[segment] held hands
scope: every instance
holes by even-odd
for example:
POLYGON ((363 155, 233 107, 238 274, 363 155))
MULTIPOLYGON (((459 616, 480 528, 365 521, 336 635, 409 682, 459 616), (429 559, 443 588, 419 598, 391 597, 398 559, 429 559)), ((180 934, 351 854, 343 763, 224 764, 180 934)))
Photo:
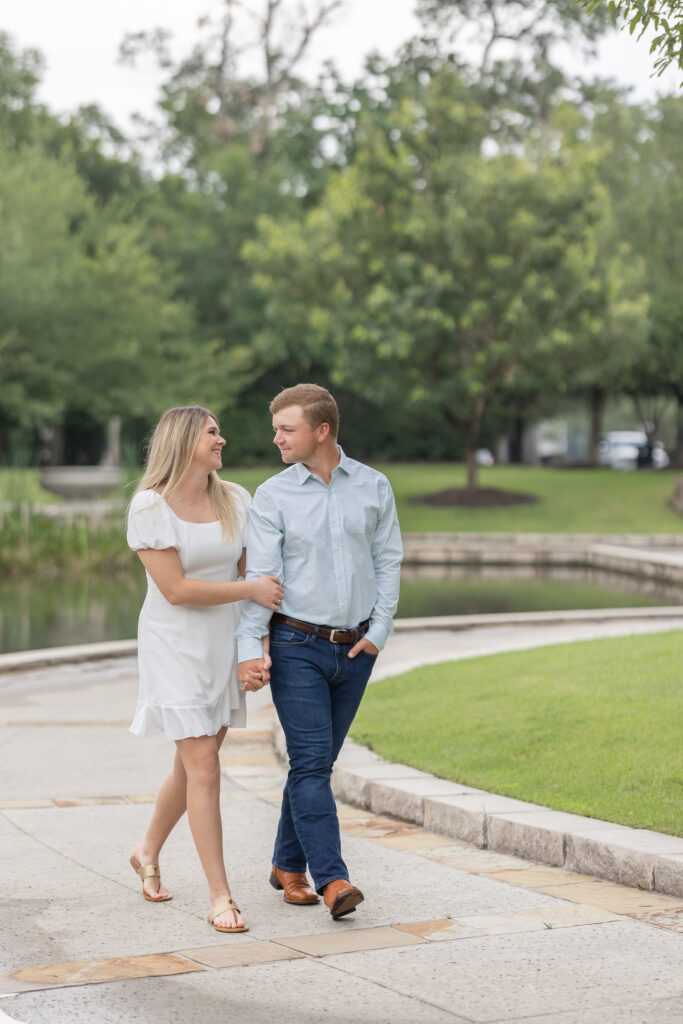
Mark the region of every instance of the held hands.
POLYGON ((278 578, 271 576, 270 575, 247 581, 248 593, 249 598, 259 604, 273 611, 277 611, 284 597, 282 586, 278 578))
POLYGON ((239 663, 238 668, 238 678, 241 690, 254 692, 257 691, 270 682, 270 675, 271 659, 267 651, 265 651, 262 658, 249 660, 239 663))
POLYGON ((379 651, 377 647, 367 638, 363 637, 352 647, 348 654, 348 658, 354 658, 359 652, 363 651, 372 656, 378 655, 379 651))

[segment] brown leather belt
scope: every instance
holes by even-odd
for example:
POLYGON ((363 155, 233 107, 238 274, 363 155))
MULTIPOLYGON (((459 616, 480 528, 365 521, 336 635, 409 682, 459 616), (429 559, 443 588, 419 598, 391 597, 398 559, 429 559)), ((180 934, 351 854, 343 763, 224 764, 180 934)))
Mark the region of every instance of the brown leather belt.
POLYGON ((272 621, 288 626, 308 634, 316 634, 322 638, 335 643, 350 644, 363 637, 369 627, 369 619, 362 622, 355 628, 346 628, 340 629, 322 625, 317 625, 306 621, 295 619, 280 613, 273 613, 272 621))

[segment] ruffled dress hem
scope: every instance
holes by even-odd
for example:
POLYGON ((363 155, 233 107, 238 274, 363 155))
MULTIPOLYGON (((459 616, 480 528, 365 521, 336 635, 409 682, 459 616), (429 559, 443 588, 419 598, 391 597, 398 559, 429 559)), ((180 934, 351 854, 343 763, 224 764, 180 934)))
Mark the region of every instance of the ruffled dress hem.
POLYGON ((234 728, 246 728, 246 714, 242 707, 234 708, 216 715, 215 710, 209 707, 177 708, 161 705, 139 704, 129 731, 138 736, 163 735, 172 740, 198 737, 206 735, 215 736, 223 726, 234 728))

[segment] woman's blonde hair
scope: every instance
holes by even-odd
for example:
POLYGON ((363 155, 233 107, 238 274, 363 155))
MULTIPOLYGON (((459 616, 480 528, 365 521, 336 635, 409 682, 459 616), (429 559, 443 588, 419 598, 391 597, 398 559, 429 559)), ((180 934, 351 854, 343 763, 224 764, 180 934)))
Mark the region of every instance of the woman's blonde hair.
MULTIPOLYGON (((212 417, 218 425, 218 418, 210 410, 197 405, 176 407, 166 410, 160 418, 150 438, 144 473, 136 488, 135 493, 149 489, 156 490, 167 500, 175 493, 185 480, 191 464, 197 443, 204 429, 208 417, 212 417)), ((208 492, 212 507, 221 526, 224 538, 231 538, 236 534, 237 522, 237 512, 236 503, 229 485, 222 481, 215 470, 208 473, 208 492)))

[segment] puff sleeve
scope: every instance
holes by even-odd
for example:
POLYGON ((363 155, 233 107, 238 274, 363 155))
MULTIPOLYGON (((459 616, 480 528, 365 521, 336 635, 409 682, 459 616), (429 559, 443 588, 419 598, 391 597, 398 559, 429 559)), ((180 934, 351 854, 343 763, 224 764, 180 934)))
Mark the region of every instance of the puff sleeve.
POLYGON ((159 550, 179 546, 172 512, 163 499, 154 490, 144 490, 135 495, 131 503, 128 515, 127 534, 127 543, 132 550, 149 549, 159 550))

